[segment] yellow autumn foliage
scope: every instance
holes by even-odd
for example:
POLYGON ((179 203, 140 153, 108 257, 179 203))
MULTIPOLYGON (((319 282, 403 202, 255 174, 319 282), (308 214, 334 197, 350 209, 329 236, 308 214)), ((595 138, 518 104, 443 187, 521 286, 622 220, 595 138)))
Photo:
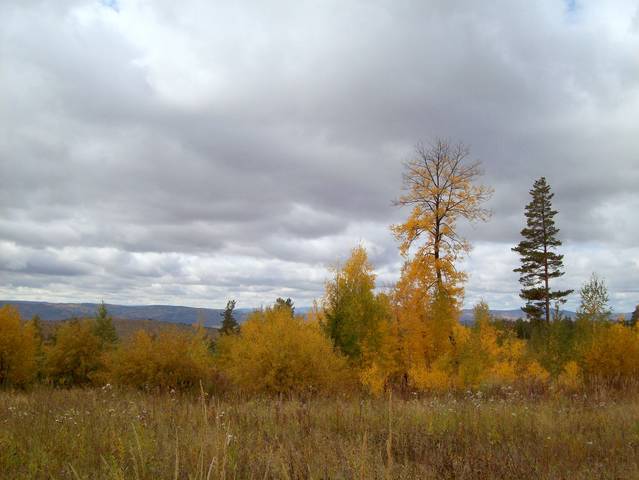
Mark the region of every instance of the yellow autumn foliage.
POLYGON ((566 363, 557 379, 557 384, 559 388, 565 391, 572 392, 579 390, 583 386, 582 371, 577 362, 573 360, 566 363))
POLYGON ((529 383, 544 384, 548 382, 550 378, 550 374, 547 370, 543 368, 540 363, 534 360, 525 365, 525 367, 522 373, 522 380, 529 383))
POLYGON ((208 348, 209 342, 202 328, 197 328, 192 331, 187 331, 171 328, 160 331, 155 337, 141 330, 110 355, 108 360, 109 374, 113 383, 132 386, 137 388, 184 389, 199 387, 200 382, 207 387, 214 379, 213 358, 208 348))
POLYGON ((326 393, 338 391, 347 386, 349 378, 347 363, 344 357, 335 352, 329 339, 325 336, 317 322, 309 323, 302 317, 293 317, 285 310, 269 308, 252 313, 242 327, 238 336, 225 336, 220 338, 217 346, 218 356, 218 364, 223 374, 240 390, 250 393, 277 394, 303 394, 326 393))
POLYGON ((102 372, 103 368, 102 347, 102 342, 94 333, 92 323, 87 320, 66 322, 59 326, 55 333, 55 343, 45 349, 45 361, 44 368, 46 377, 54 384, 67 386, 88 384, 94 382, 102 372))
POLYGON ((18 309, 8 304, 0 308, 0 386, 23 386, 29 384, 34 378, 37 372, 36 355, 37 345, 36 332, 32 325, 22 322, 18 309))
POLYGON ((374 362, 362 369, 360 376, 360 380, 363 386, 367 388, 372 393, 375 395, 379 395, 385 391, 390 372, 386 365, 376 362, 374 362))
POLYGON ((451 353, 454 349, 454 337, 458 313, 455 299, 440 293, 433 296, 428 293, 430 285, 436 282, 432 269, 424 257, 417 257, 411 261, 405 263, 400 280, 396 286, 394 293, 395 332, 401 345, 403 368, 407 371, 416 365, 423 365, 429 367, 437 358, 451 353))
POLYGON ((378 346, 373 350, 365 350, 363 367, 360 370, 360 380, 363 386, 376 395, 382 394, 391 383, 398 383, 398 379, 403 373, 400 367, 402 364, 402 351, 396 329, 397 324, 387 321, 379 323, 378 331, 380 340, 378 346))
POLYGON ((475 322, 472 328, 466 328, 466 336, 458 334, 459 341, 455 384, 460 388, 478 388, 485 386, 507 385, 522 381, 530 383, 546 383, 551 375, 536 361, 527 359, 526 342, 513 337, 511 333, 499 330, 491 323, 489 307, 485 302, 481 302, 474 309, 475 322))
POLYGON ((486 383, 490 385, 505 385, 514 384, 517 379, 517 375, 515 366, 512 361, 501 360, 494 363, 487 372, 486 379, 486 383))
POLYGON ((446 324, 438 329, 432 318, 430 307, 430 297, 423 287, 419 269, 414 263, 407 262, 404 267, 402 277, 396 287, 390 300, 391 319, 383 324, 381 331, 381 345, 375 355, 368 355, 366 365, 361 375, 362 382, 372 392, 378 394, 391 384, 395 387, 406 388, 412 380, 411 376, 422 379, 421 369, 428 369, 430 365, 438 356, 438 350, 448 348, 443 334, 435 335, 435 331, 444 332, 448 331, 446 324))
POLYGON ((470 222, 486 220, 490 213, 481 205, 492 196, 492 189, 476 183, 482 173, 478 162, 469 161, 469 150, 461 144, 453 145, 439 138, 430 147, 418 146, 414 158, 405 163, 404 182, 404 192, 395 203, 401 206, 411 207, 411 212, 404 222, 390 227, 395 236, 400 242, 400 254, 407 259, 414 251, 414 259, 418 259, 437 280, 429 285, 426 290, 433 298, 444 291, 456 307, 463 294, 463 281, 467 276, 454 265, 469 249, 469 243, 458 234, 457 221, 464 219, 470 222))
POLYGON ((621 385, 627 381, 639 379, 639 331, 636 327, 631 328, 619 323, 609 325, 599 325, 586 345, 582 346, 582 363, 584 378, 590 382, 600 382, 615 385, 621 385))
POLYGON ((430 391, 441 392, 449 390, 452 386, 453 379, 448 368, 448 363, 447 359, 439 359, 441 360, 428 367, 420 365, 415 365, 411 367, 408 374, 412 388, 422 391, 430 391))

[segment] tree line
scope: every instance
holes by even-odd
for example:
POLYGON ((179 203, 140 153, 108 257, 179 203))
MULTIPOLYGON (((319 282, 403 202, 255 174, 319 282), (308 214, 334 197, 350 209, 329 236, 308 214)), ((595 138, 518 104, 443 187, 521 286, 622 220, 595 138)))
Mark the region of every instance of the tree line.
POLYGON ((141 330, 128 339, 119 339, 103 302, 93 319, 63 323, 50 340, 43 339, 37 318, 24 323, 15 307, 0 308, 0 385, 24 386, 36 381, 62 386, 112 383, 147 389, 187 389, 192 388, 235 389, 254 394, 311 394, 366 390, 376 395, 390 389, 406 392, 493 388, 508 386, 576 390, 602 384, 621 389, 639 380, 639 306, 629 320, 612 321, 606 283, 595 274, 580 288, 580 304, 575 321, 564 317, 560 308, 572 290, 553 289, 554 281, 565 273, 551 189, 544 176, 533 183, 530 203, 525 207, 526 225, 521 232, 522 239, 513 249, 520 257, 519 274, 525 319, 510 321, 492 318, 489 307, 483 300, 473 308, 474 322, 470 327, 459 323, 467 274, 458 267, 471 244, 459 234, 459 222, 487 221, 492 213, 484 207, 494 191, 479 182, 482 174, 479 162, 470 161, 468 148, 439 140, 430 146, 418 146, 415 157, 404 165, 403 191, 394 204, 410 209, 404 222, 392 226, 403 262, 399 281, 391 288, 377 289, 374 268, 363 245, 356 246, 346 261, 333 267, 322 298, 306 316, 296 315, 293 300, 280 298, 271 306, 253 312, 241 326, 234 317, 235 300, 227 302, 217 338, 211 338, 200 325, 188 332, 170 328, 154 335, 141 330))

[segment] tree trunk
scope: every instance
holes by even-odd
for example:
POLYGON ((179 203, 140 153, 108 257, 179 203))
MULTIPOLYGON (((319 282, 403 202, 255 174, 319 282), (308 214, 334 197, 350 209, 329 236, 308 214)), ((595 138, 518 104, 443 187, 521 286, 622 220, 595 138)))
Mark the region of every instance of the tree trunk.
POLYGON ((545 198, 543 203, 542 201, 542 217, 543 239, 544 263, 544 281, 545 289, 544 293, 545 295, 545 319, 547 324, 551 323, 550 322, 550 310, 549 287, 548 264, 548 244, 547 246, 548 239, 545 214, 543 209, 545 202, 545 198))
POLYGON ((442 276, 441 269, 439 261, 440 255, 440 244, 441 240, 440 236, 441 226, 440 228, 441 220, 439 217, 439 198, 436 202, 436 217, 435 224, 434 247, 434 253, 437 284, 438 293, 441 292, 442 284, 442 276))

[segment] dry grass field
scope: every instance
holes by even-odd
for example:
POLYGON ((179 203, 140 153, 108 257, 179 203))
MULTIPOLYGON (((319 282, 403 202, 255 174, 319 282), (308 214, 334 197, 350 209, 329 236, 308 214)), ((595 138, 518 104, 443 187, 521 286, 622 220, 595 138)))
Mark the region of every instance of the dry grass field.
POLYGON ((610 479, 639 478, 639 398, 633 394, 615 395, 605 392, 564 396, 521 394, 509 388, 490 395, 473 394, 405 399, 336 398, 305 400, 214 398, 208 395, 154 394, 108 387, 64 390, 39 387, 30 391, 0 391, 0 476, 4 479, 333 479, 471 478, 610 479))

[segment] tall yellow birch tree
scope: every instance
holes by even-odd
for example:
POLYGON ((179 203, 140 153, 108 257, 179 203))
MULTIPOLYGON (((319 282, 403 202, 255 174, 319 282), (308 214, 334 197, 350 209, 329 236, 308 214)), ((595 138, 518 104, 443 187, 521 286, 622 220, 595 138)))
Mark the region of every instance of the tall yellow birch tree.
POLYGON ((405 261, 401 278, 394 291, 395 327, 402 365, 404 383, 424 388, 446 388, 449 364, 456 355, 456 338, 462 330, 457 321, 458 311, 461 306, 465 273, 457 269, 456 264, 469 250, 469 243, 458 234, 458 220, 466 220, 471 222, 488 220, 489 212, 483 205, 491 197, 493 189, 477 182, 482 173, 479 162, 469 160, 469 149, 462 144, 452 145, 441 139, 429 146, 417 146, 415 157, 406 163, 403 179, 404 192, 394 204, 412 208, 406 221, 390 227, 400 243, 400 252, 405 261))
POLYGON ((490 212, 482 206, 491 197, 493 190, 489 187, 476 182, 482 174, 479 161, 469 161, 469 149, 462 144, 452 145, 443 140, 439 139, 428 147, 420 145, 416 148, 416 156, 405 164, 403 179, 405 193, 395 201, 395 205, 412 207, 411 213, 405 222, 390 227, 400 243, 400 252, 408 260, 412 249, 415 257, 428 271, 428 276, 433 271, 434 277, 428 289, 431 294, 442 293, 453 299, 458 299, 464 291, 460 288, 466 276, 455 268, 455 264, 469 249, 469 243, 458 234, 457 223, 460 219, 472 222, 488 220, 490 212))

